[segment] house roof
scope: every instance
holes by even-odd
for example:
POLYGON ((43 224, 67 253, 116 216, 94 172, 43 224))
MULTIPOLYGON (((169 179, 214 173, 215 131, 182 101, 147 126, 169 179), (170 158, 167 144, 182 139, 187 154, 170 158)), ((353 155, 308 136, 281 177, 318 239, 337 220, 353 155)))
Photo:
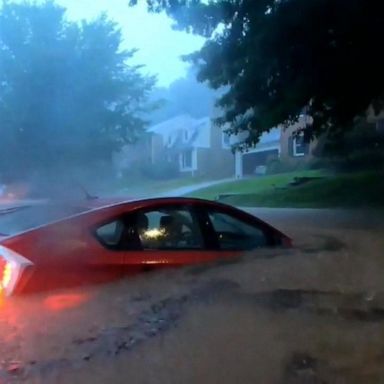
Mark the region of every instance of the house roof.
POLYGON ((208 116, 200 119, 195 119, 187 115, 180 115, 151 127, 148 131, 159 135, 163 137, 164 143, 167 147, 173 147, 174 149, 183 150, 189 148, 208 148, 210 145, 210 134, 211 120, 208 116), (189 132, 187 137, 185 139, 182 132, 189 132))
POLYGON ((195 123, 197 121, 188 115, 180 115, 162 122, 153 126, 148 129, 148 132, 157 133, 157 134, 166 135, 170 133, 171 132, 176 131, 180 129, 184 129, 189 127, 195 123))

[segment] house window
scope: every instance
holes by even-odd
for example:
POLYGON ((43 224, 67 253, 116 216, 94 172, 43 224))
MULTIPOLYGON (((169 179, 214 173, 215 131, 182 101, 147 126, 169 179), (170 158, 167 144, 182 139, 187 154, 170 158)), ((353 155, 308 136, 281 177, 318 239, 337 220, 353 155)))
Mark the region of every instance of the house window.
POLYGON ((182 169, 188 169, 192 168, 192 150, 187 150, 182 153, 182 157, 181 161, 182 165, 182 169))
POLYGON ((168 136, 168 145, 169 147, 172 143, 172 136, 170 136, 172 135, 168 136))
POLYGON ((304 136, 303 134, 299 134, 299 135, 293 137, 292 144, 292 150, 293 156, 297 157, 302 156, 306 156, 304 155, 308 154, 308 142, 307 144, 304 140, 304 136))
POLYGON ((384 118, 380 119, 376 122, 376 128, 379 133, 383 133, 384 135, 384 118))
POLYGON ((189 133, 186 129, 184 132, 184 141, 188 141, 189 137, 189 133))
POLYGON ((230 148, 230 135, 228 133, 224 132, 222 134, 222 147, 225 148, 230 148))

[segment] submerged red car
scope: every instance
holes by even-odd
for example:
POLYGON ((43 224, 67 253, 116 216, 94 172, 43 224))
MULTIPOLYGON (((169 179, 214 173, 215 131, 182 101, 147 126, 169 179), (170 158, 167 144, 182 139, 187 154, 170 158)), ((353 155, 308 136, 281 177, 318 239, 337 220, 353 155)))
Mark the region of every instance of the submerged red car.
POLYGON ((89 277, 122 276, 132 272, 167 266, 179 266, 216 260, 220 258, 237 256, 245 251, 262 247, 291 246, 291 240, 281 232, 253 216, 235 208, 215 202, 189 198, 157 198, 119 202, 98 200, 73 204, 56 204, 44 202, 40 204, 12 207, 0 212, 0 291, 7 296, 35 289, 45 288, 67 282, 84 281, 89 277))

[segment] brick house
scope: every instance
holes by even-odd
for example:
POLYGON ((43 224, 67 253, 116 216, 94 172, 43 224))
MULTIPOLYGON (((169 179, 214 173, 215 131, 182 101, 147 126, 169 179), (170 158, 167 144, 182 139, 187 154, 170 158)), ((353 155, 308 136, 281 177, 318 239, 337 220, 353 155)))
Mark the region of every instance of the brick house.
POLYGON ((235 165, 235 158, 232 152, 228 137, 219 129, 213 125, 210 118, 195 119, 188 115, 180 115, 153 126, 147 131, 151 133, 151 162, 154 167, 161 162, 166 162, 175 166, 180 175, 189 176, 228 177, 234 175, 235 165))
MULTIPOLYGON (((313 158, 312 153, 313 149, 316 145, 316 141, 309 143, 305 143, 302 136, 295 136, 294 132, 305 127, 311 123, 311 118, 303 114, 295 124, 285 128, 281 126, 275 127, 261 135, 259 143, 253 148, 245 152, 236 151, 235 156, 235 174, 236 178, 240 178, 257 174, 261 174, 265 173, 267 163, 272 159, 279 159, 287 164, 294 166, 304 162, 308 162, 313 158)), ((246 136, 241 134, 231 140, 233 144, 237 141, 244 140, 246 136)))

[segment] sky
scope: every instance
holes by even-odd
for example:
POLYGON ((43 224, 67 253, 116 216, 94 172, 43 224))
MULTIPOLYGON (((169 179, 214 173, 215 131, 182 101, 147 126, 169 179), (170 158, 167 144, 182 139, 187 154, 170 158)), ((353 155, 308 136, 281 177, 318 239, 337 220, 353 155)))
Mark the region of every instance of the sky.
POLYGON ((135 7, 128 7, 128 0, 56 0, 57 4, 61 5, 67 9, 67 17, 71 20, 92 19, 104 12, 121 27, 124 40, 123 48, 135 48, 139 49, 132 60, 131 64, 144 64, 143 72, 150 74, 158 74, 158 86, 167 86, 173 81, 185 75, 188 64, 181 60, 180 56, 197 50, 204 44, 204 38, 172 29, 172 20, 164 14, 148 14, 144 0, 139 0, 139 4, 135 7))

